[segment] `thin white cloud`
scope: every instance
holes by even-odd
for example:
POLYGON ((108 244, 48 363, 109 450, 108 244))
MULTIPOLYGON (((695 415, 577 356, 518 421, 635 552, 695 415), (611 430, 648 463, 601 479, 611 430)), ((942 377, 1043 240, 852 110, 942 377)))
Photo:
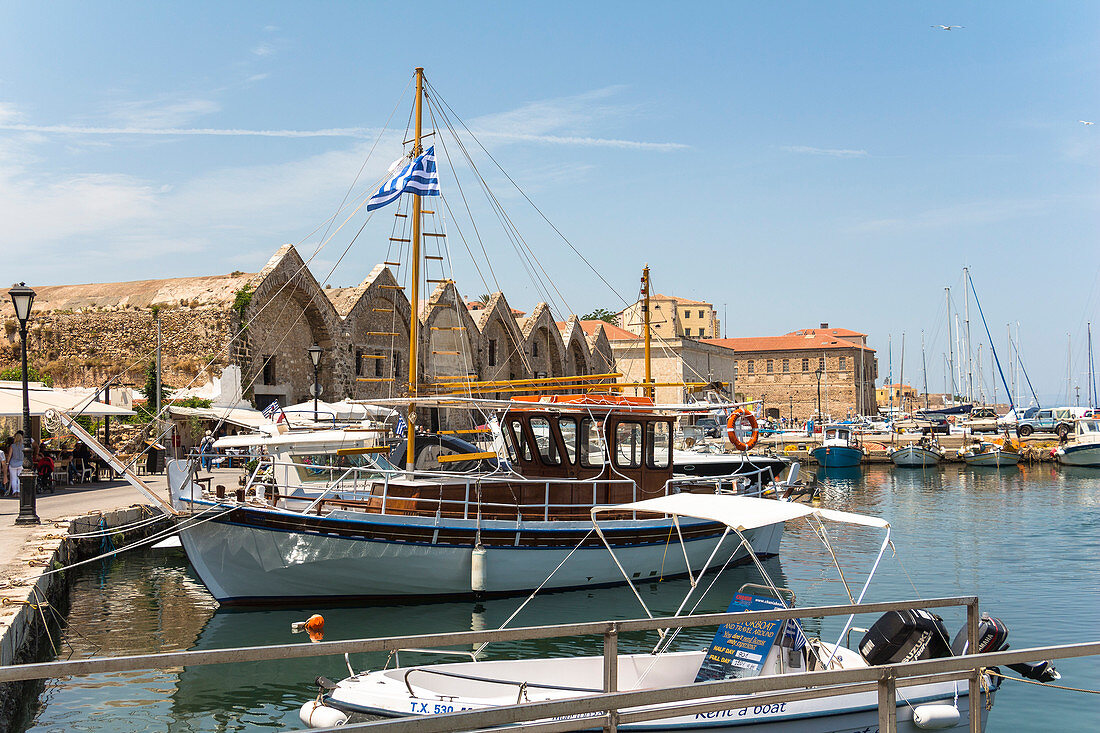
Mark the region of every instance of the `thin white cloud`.
POLYGON ((164 97, 159 99, 134 101, 114 104, 109 114, 110 118, 117 121, 119 128, 145 129, 177 128, 187 125, 196 119, 220 111, 220 105, 212 100, 197 98, 174 98, 164 97))
POLYGON ((187 128, 175 127, 103 126, 50 125, 0 124, 0 130, 54 134, 85 135, 138 135, 161 136, 177 135, 190 136, 250 136, 300 138, 323 137, 368 137, 373 131, 369 128, 336 128, 316 130, 258 130, 231 128, 187 128))
POLYGON ((669 151, 690 148, 686 144, 667 142, 651 142, 606 138, 527 134, 511 132, 480 131, 479 136, 483 138, 553 144, 592 147, 604 147, 628 149, 639 149, 663 151, 669 151))
POLYGON ((965 202, 955 206, 933 209, 906 216, 868 220, 854 225, 853 230, 859 232, 881 232, 890 230, 937 229, 992 224, 1041 214, 1049 211, 1054 204, 1054 199, 1008 199, 965 202))
POLYGON ((250 50, 252 54, 259 57, 264 57, 272 55, 275 53, 275 49, 270 45, 265 43, 257 46, 250 50))
POLYGON ((823 148, 808 146, 784 146, 782 150, 792 153, 844 158, 869 157, 868 151, 860 149, 845 149, 823 148))

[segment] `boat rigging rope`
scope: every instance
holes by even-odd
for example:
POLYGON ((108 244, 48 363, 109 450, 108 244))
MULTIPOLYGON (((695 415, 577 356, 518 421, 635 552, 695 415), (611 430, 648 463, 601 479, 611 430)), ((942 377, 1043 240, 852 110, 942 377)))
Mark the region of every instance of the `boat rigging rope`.
POLYGON ((988 669, 983 669, 984 674, 994 677, 1007 680, 1017 681, 1029 684, 1069 691, 1093 694, 1100 694, 1100 690, 1073 687, 1048 683, 1017 677, 1005 675, 988 669))
MULTIPOLYGON (((522 610, 527 605, 555 574, 591 536, 595 530, 591 528, 580 541, 543 581, 498 628, 497 630, 504 629, 522 610)), ((488 646, 490 642, 483 642, 473 653, 475 658, 488 646)))
POLYGON ((169 536, 173 535, 228 514, 238 508, 234 505, 229 507, 225 510, 202 519, 198 519, 207 513, 225 506, 221 504, 215 504, 179 524, 132 543, 84 560, 67 565, 46 570, 33 577, 26 577, 7 581, 7 587, 36 582, 39 578, 61 572, 107 558, 138 547, 152 543, 169 536))

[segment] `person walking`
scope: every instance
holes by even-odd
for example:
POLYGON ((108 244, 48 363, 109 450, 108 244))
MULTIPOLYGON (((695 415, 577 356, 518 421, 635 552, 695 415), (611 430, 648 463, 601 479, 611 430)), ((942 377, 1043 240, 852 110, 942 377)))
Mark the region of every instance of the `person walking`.
POLYGON ((11 495, 16 496, 20 495, 20 475, 24 463, 23 434, 21 430, 16 432, 11 445, 7 450, 6 455, 11 491, 11 495))
POLYGON ((8 451, 12 443, 11 437, 6 437, 0 444, 0 496, 7 495, 10 491, 10 483, 8 467, 8 451))
POLYGON ((211 431, 207 430, 199 445, 200 461, 200 466, 205 470, 210 470, 212 457, 211 456, 214 449, 214 444, 215 440, 211 431))

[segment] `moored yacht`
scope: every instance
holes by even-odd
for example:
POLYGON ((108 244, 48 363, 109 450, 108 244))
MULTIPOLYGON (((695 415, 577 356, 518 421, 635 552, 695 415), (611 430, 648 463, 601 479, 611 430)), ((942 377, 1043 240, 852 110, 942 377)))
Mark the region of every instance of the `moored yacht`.
POLYGON ((1065 465, 1100 467, 1100 418, 1085 418, 1076 420, 1072 438, 1066 443, 1058 447, 1054 452, 1054 459, 1065 465))

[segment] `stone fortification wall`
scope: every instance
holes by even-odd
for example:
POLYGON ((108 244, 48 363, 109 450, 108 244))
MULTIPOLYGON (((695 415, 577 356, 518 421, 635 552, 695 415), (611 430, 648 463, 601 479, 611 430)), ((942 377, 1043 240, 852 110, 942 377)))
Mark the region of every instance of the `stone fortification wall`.
MULTIPOLYGON (((121 373, 120 384, 134 386, 144 385, 146 365, 153 359, 156 342, 156 325, 151 307, 108 306, 103 308, 66 309, 41 311, 36 307, 28 328, 28 352, 31 366, 53 379, 55 387, 98 387, 121 373)), ((193 307, 189 304, 172 307, 161 306, 159 312, 162 337, 162 366, 165 384, 174 387, 186 386, 210 360, 215 361, 214 376, 229 362, 230 312, 226 306, 200 305, 193 307)), ((4 339, 0 344, 0 370, 19 366, 19 334, 17 320, 10 314, 4 319, 4 339)), ((205 375, 197 384, 210 380, 205 375)))

